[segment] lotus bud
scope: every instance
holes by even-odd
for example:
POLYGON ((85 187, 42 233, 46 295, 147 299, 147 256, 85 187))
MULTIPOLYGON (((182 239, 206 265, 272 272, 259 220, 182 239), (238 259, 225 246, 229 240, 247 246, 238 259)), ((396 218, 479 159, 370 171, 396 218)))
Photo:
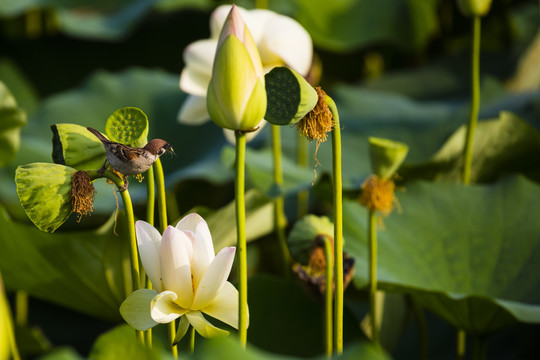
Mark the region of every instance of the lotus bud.
POLYGON ((233 6, 222 29, 216 51, 212 73, 212 77, 207 90, 207 108, 212 120, 220 127, 233 130, 248 131, 254 131, 259 123, 264 117, 267 103, 262 63, 255 43, 249 30, 242 19, 237 7, 233 6))
POLYGON ((489 12, 492 0, 457 0, 458 6, 463 15, 468 16, 484 16, 489 12))

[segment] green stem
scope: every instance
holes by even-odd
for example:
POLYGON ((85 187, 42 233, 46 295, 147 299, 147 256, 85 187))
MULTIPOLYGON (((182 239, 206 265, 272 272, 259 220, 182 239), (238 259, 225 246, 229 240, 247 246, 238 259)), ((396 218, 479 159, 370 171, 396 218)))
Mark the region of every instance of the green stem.
POLYGON ((457 339, 456 350, 457 354, 456 358, 459 359, 463 359, 465 358, 466 348, 466 333, 463 329, 458 329, 457 334, 457 339))
POLYGON ((476 336, 474 342, 472 359, 477 360, 485 360, 487 356, 487 340, 485 336, 476 336))
POLYGON ((157 191, 157 199, 159 215, 159 220, 162 234, 168 226, 167 212, 166 201, 166 192, 165 188, 164 175, 162 165, 160 159, 157 159, 153 165, 157 191))
MULTIPOLYGON (((154 172, 153 167, 150 167, 146 173, 147 193, 147 203, 146 220, 150 225, 154 225, 155 196, 154 172)), ((152 330, 151 328, 145 331, 145 343, 147 347, 151 349, 153 344, 152 334, 152 330)), ((152 285, 148 277, 146 279, 146 289, 152 289, 152 285)))
MULTIPOLYGON (((274 199, 274 228, 278 238, 279 246, 281 255, 282 271, 284 276, 288 278, 290 273, 289 268, 291 262, 285 234, 286 220, 284 209, 284 199, 281 194, 274 199)), ((274 182, 277 188, 281 189, 283 182, 283 177, 281 155, 282 157, 281 148, 281 140, 280 127, 275 125, 271 125, 272 131, 272 146, 274 166, 273 172, 274 182)))
POLYGON ((342 203, 342 179, 341 156, 341 132, 338 112, 335 103, 330 97, 326 96, 326 100, 334 120, 334 127, 332 133, 332 149, 333 171, 334 225, 334 242, 335 276, 335 302, 334 309, 335 347, 337 354, 343 353, 343 294, 344 290, 343 283, 343 226, 342 203))
POLYGON ((150 167, 146 173, 147 191, 147 203, 146 220, 149 224, 153 226, 154 224, 155 200, 155 191, 154 176, 154 172, 153 167, 150 167))
POLYGON ((473 19, 473 37, 472 46, 471 69, 471 100, 469 121, 467 129, 463 157, 462 181, 465 185, 470 184, 474 134, 477 126, 480 101, 480 70, 479 70, 481 27, 481 20, 480 16, 475 16, 473 19))
POLYGON ((419 360, 429 360, 429 350, 428 346, 429 344, 428 337, 428 333, 424 313, 422 307, 418 304, 419 303, 412 298, 412 303, 418 327, 419 345, 419 360))
POLYGON ((369 306, 372 332, 372 340, 375 344, 379 345, 379 331, 377 321, 379 313, 378 311, 376 298, 377 290, 377 226, 376 222, 377 220, 375 211, 369 211, 368 216, 368 236, 369 258, 369 281, 370 287, 369 292, 370 308, 369 306))
POLYGON ((28 322, 28 293, 21 290, 17 290, 15 296, 15 306, 16 312, 15 321, 17 325, 22 326, 26 326, 28 322))
MULTIPOLYGON (((166 198, 166 194, 164 177, 163 168, 160 159, 157 159, 153 165, 153 169, 155 177, 157 193, 157 199, 159 214, 159 218, 161 233, 165 231, 168 225, 167 213, 166 198)), ((168 341, 170 350, 174 358, 178 358, 178 352, 177 345, 174 344, 174 340, 176 336, 176 325, 175 321, 171 321, 171 322, 167 324, 168 341)))
MULTIPOLYGON (((132 287, 133 291, 140 289, 140 275, 138 251, 135 229, 135 225, 132 201, 127 188, 124 191, 120 191, 128 224, 128 233, 130 241, 130 255, 131 265, 132 287)), ((124 180, 109 170, 106 170, 101 174, 96 170, 86 172, 91 179, 97 179, 100 175, 113 181, 119 190, 123 188, 124 184, 124 180)), ((144 344, 144 339, 143 332, 136 330, 136 335, 140 342, 144 344)))
MULTIPOLYGON (((11 309, 10 310, 9 302, 5 293, 3 279, 0 272, 0 320, 6 332, 0 334, 4 338, 1 340, 7 339, 7 344, 3 343, 2 346, 7 346, 7 359, 11 357, 15 360, 21 360, 15 337, 15 332, 11 309)), ((4 351, 4 348, 0 349, 4 351)))
MULTIPOLYGON (((140 274, 138 253, 138 249, 135 230, 135 225, 133 209, 131 198, 128 189, 124 189, 126 190, 120 192, 123 202, 128 224, 128 229, 130 241, 130 250, 131 270, 133 291, 137 290, 141 288, 140 283, 140 274)), ((140 342, 144 345, 144 336, 142 331, 136 330, 136 335, 140 342)))
POLYGON ((195 338, 196 332, 194 327, 191 327, 190 333, 189 344, 189 349, 188 349, 190 353, 193 353, 195 348, 195 338))
MULTIPOLYGON (((309 159, 309 143, 307 139, 303 136, 298 133, 297 142, 297 162, 299 167, 306 168, 308 167, 309 159)), ((297 195, 297 214, 299 220, 308 213, 309 207, 309 190, 300 190, 297 195)))
POLYGON ((237 238, 238 264, 239 308, 239 336, 241 345, 245 348, 247 341, 247 248, 245 230, 245 202, 244 198, 245 186, 245 162, 246 134, 240 131, 236 131, 236 152, 235 175, 235 196, 236 216, 237 238))
POLYGON ((332 319, 333 303, 333 262, 332 245, 328 237, 325 236, 320 238, 323 242, 324 246, 324 250, 326 262, 326 272, 325 311, 325 345, 327 357, 331 358, 333 350, 333 323, 332 319))

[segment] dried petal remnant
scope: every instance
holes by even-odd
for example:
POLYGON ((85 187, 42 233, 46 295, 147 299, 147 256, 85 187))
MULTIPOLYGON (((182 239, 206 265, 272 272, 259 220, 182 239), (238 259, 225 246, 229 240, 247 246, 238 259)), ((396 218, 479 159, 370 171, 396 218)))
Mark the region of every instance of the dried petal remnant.
POLYGON ((379 211, 385 215, 389 215, 397 202, 397 199, 394 194, 395 186, 394 182, 390 179, 385 179, 381 178, 376 175, 372 175, 366 179, 366 180, 362 185, 362 192, 360 196, 360 203, 371 211, 379 211))
POLYGON ((78 171, 73 174, 71 179, 72 183, 71 189, 70 193, 72 201, 72 211, 78 213, 78 221, 80 221, 83 215, 87 215, 93 211, 93 204, 96 192, 94 187, 88 174, 84 171, 78 171))
POLYGON ((317 140, 317 145, 327 140, 327 133, 331 131, 334 125, 332 114, 328 106, 325 98, 327 94, 319 87, 315 87, 318 97, 318 101, 315 107, 296 124, 298 131, 310 141, 317 140))
MULTIPOLYGON (((317 239, 314 241, 310 251, 309 261, 307 265, 295 264, 293 270, 298 276, 303 281, 307 284, 309 291, 318 298, 326 292, 326 268, 327 260, 324 253, 324 247, 323 242, 319 241, 319 237, 322 237, 326 235, 319 235, 317 239)), ((344 286, 345 290, 352 280, 354 273, 354 266, 355 262, 353 258, 346 253, 343 253, 343 266, 344 286)), ((328 236, 331 245, 332 257, 330 260, 333 264, 334 260, 333 247, 333 238, 328 236)), ((334 289, 335 285, 333 283, 332 288, 334 289)))

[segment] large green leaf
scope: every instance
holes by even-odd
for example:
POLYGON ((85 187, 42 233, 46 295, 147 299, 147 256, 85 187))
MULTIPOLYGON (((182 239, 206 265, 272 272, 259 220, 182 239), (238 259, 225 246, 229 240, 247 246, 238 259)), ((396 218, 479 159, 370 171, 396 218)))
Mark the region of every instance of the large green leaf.
POLYGON ((26 124, 26 113, 18 108, 16 101, 4 83, 0 80, 0 167, 5 166, 11 162, 19 148, 20 144, 20 128, 26 124))
POLYGON ((32 114, 37 105, 38 97, 36 91, 21 70, 15 63, 8 59, 0 56, 0 78, 10 91, 16 100, 18 105, 28 114, 32 114))
MULTIPOLYGON (((323 318, 324 310, 323 304, 311 298, 306 290, 301 288, 298 283, 267 275, 258 275, 250 278, 248 286, 248 293, 250 317, 250 326, 248 330, 248 342, 259 348, 276 353, 298 356, 312 356, 324 353, 324 322, 323 318)), ((363 338, 355 318, 346 307, 344 318, 344 341, 345 345, 363 338)), ((371 355, 370 359, 385 359, 386 355, 380 350, 376 350, 369 344, 360 344, 352 353, 371 355)))
MULTIPOLYGON (((402 213, 395 212, 384 220, 384 228, 378 231, 379 252, 378 277, 381 288, 385 290, 411 293, 425 306, 457 327, 476 333, 487 333, 516 321, 536 323, 540 322, 540 275, 536 260, 540 255, 540 222, 533 220, 532 214, 538 213, 540 209, 537 199, 540 195, 540 187, 520 177, 513 177, 489 186, 476 185, 467 187, 459 184, 418 182, 408 185, 406 191, 397 194, 402 208, 402 213)), ((356 258, 355 284, 360 287, 367 285, 367 211, 357 203, 348 201, 344 205, 344 227, 347 251, 356 258)))
MULTIPOLYGON (((342 139, 342 160, 343 188, 348 189, 358 189, 367 176, 371 173, 368 150, 368 138, 374 136, 402 142, 408 144, 410 148, 405 163, 409 165, 421 165, 429 162, 431 157, 439 150, 456 129, 467 122, 469 108, 466 102, 453 100, 425 101, 414 100, 405 96, 379 91, 370 90, 357 86, 339 85, 331 94, 337 105, 340 116, 342 139)), ((518 94, 508 94, 501 90, 500 84, 489 82, 483 88, 485 95, 480 114, 481 119, 498 117, 503 109, 519 115, 535 128, 540 129, 538 98, 538 93, 518 94)), ((325 173, 331 174, 332 168, 331 140, 321 144, 316 155, 320 165, 317 169, 319 176, 325 173)), ((294 128, 282 128, 283 149, 289 158, 296 158, 297 133, 294 128)), ((524 148, 520 144, 518 152, 509 152, 513 156, 505 162, 519 162, 524 148)), ((311 143, 310 153, 315 154, 315 143, 311 143)), ((525 148, 531 149, 531 142, 527 141, 525 148)), ((310 155, 310 169, 315 162, 310 155)), ((512 143, 513 138, 504 141, 512 143)), ((515 168, 511 171, 523 170, 515 168)))
POLYGON ((173 359, 172 354, 164 349, 158 342, 154 343, 152 349, 147 348, 142 345, 135 336, 134 329, 127 325, 120 325, 98 337, 93 346, 88 359, 97 360, 107 360, 122 359, 145 360, 173 359))
POLYGON ((388 42, 409 49, 417 49, 423 47, 438 28, 436 12, 438 2, 434 0, 414 0, 410 1, 392 0, 381 0, 377 1, 359 0, 326 1, 322 0, 296 0, 295 17, 309 32, 317 46, 334 51, 345 51, 367 46, 377 42, 388 42))
MULTIPOLYGON (((102 227, 93 231, 58 232, 53 235, 40 231, 33 225, 22 224, 11 219, 4 208, 0 205, 0 247, 0 265, 6 285, 11 290, 19 289, 27 292, 32 296, 52 302, 84 313, 111 320, 120 320, 118 308, 126 293, 131 291, 130 287, 124 288, 123 266, 129 259, 129 248, 124 221, 119 222, 117 232, 122 236, 118 237, 113 234, 114 217, 102 227)), ((127 285, 131 283, 129 269, 125 275, 127 285)), ((119 215, 120 221, 124 217, 119 215)))
MULTIPOLYGON (((491 181, 507 173, 518 172, 533 174, 539 170, 538 158, 540 158, 540 132, 536 130, 516 116, 508 112, 502 112, 498 118, 479 122, 474 136, 471 175, 471 182, 484 182, 491 181)), ((418 177, 435 180, 460 180, 463 163, 463 151, 466 134, 466 128, 464 124, 452 135, 428 163, 408 166, 402 169, 401 175, 408 179, 418 177)))

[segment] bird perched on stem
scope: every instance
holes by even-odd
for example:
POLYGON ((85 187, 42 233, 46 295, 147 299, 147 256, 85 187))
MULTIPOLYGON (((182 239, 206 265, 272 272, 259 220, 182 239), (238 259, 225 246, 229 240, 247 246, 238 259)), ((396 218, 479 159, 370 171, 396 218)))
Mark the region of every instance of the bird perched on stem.
POLYGON ((116 142, 111 141, 98 131, 90 127, 86 128, 101 141, 106 151, 106 160, 101 168, 98 170, 101 175, 104 171, 108 161, 111 168, 124 176, 124 185, 120 191, 124 191, 128 187, 127 175, 137 175, 146 172, 159 157, 168 151, 173 152, 172 145, 161 139, 154 139, 149 142, 142 148, 135 148, 116 142))

